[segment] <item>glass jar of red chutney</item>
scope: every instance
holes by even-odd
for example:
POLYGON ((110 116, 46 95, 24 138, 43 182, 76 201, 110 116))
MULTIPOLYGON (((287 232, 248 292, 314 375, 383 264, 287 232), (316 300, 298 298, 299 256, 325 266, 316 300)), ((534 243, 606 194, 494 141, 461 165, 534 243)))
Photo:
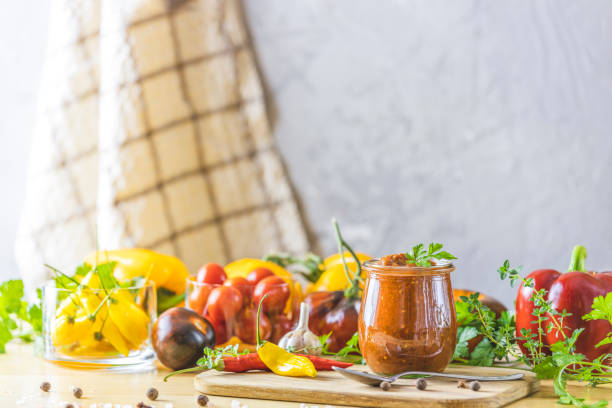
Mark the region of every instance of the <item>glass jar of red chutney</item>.
POLYGON ((450 273, 455 269, 453 265, 447 262, 424 267, 409 265, 383 265, 378 258, 364 262, 363 269, 368 272, 359 317, 359 345, 366 362, 374 372, 382 374, 396 374, 407 370, 439 372, 443 371, 452 359, 456 341, 456 315, 450 278, 450 273))

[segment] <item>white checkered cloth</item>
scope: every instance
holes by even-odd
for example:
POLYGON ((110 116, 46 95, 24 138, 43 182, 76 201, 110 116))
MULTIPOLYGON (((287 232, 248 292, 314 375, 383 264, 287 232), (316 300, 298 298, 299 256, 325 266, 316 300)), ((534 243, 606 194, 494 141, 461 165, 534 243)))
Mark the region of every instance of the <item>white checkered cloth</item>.
POLYGON ((71 271, 96 245, 96 234, 101 248, 144 247, 179 256, 193 273, 204 262, 224 263, 236 257, 259 257, 271 250, 304 251, 309 246, 298 209, 271 135, 260 81, 239 0, 54 0, 31 154, 26 197, 15 252, 23 276, 30 285, 37 285, 48 277, 43 262, 71 271))

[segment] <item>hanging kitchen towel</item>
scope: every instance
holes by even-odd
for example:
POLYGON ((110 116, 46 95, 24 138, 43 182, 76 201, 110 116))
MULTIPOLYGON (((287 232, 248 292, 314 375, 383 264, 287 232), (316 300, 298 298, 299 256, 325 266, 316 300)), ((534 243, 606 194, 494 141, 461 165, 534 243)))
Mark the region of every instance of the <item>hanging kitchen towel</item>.
POLYGON ((52 6, 48 44, 31 153, 25 203, 16 244, 16 257, 24 277, 32 286, 47 278, 43 263, 70 270, 95 248, 97 238, 99 248, 144 247, 181 257, 193 273, 203 262, 226 262, 235 257, 260 256, 271 250, 304 251, 309 247, 298 209, 271 135, 258 71, 238 0, 97 0, 54 0, 52 6))

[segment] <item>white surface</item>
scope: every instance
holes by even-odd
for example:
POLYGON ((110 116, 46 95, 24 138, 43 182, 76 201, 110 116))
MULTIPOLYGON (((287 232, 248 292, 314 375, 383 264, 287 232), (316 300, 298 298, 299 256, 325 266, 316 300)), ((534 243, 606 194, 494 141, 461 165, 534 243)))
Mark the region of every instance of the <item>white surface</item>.
MULTIPOLYGON (((612 170, 612 116, 609 112, 612 101, 612 4, 603 0, 583 3, 572 1, 390 1, 352 0, 289 2, 282 0, 247 0, 246 8, 258 55, 277 113, 275 133, 296 188, 304 204, 308 223, 326 254, 334 249, 329 218, 338 216, 347 238, 357 249, 376 255, 403 250, 418 242, 439 240, 460 257, 454 279, 456 286, 479 288, 511 303, 515 290, 499 283, 494 269, 506 258, 529 269, 540 267, 566 268, 572 245, 583 242, 589 251, 588 265, 594 269, 612 268, 611 180, 612 170)), ((22 195, 26 153, 46 29, 45 2, 24 1, 3 3, 0 18, 1 58, 0 63, 0 107, 3 117, 0 126, 4 197, 1 202, 0 279, 13 272, 12 242, 22 195)))

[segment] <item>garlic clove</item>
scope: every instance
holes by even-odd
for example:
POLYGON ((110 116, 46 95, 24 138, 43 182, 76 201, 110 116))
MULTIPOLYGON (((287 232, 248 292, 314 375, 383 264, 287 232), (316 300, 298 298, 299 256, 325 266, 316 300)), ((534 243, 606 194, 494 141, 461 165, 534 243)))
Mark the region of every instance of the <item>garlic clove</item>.
POLYGON ((283 336, 279 342, 279 346, 291 352, 301 352, 309 354, 319 354, 321 350, 321 344, 317 336, 312 333, 308 328, 309 308, 306 303, 302 302, 300 306, 300 315, 298 324, 294 329, 283 336))

